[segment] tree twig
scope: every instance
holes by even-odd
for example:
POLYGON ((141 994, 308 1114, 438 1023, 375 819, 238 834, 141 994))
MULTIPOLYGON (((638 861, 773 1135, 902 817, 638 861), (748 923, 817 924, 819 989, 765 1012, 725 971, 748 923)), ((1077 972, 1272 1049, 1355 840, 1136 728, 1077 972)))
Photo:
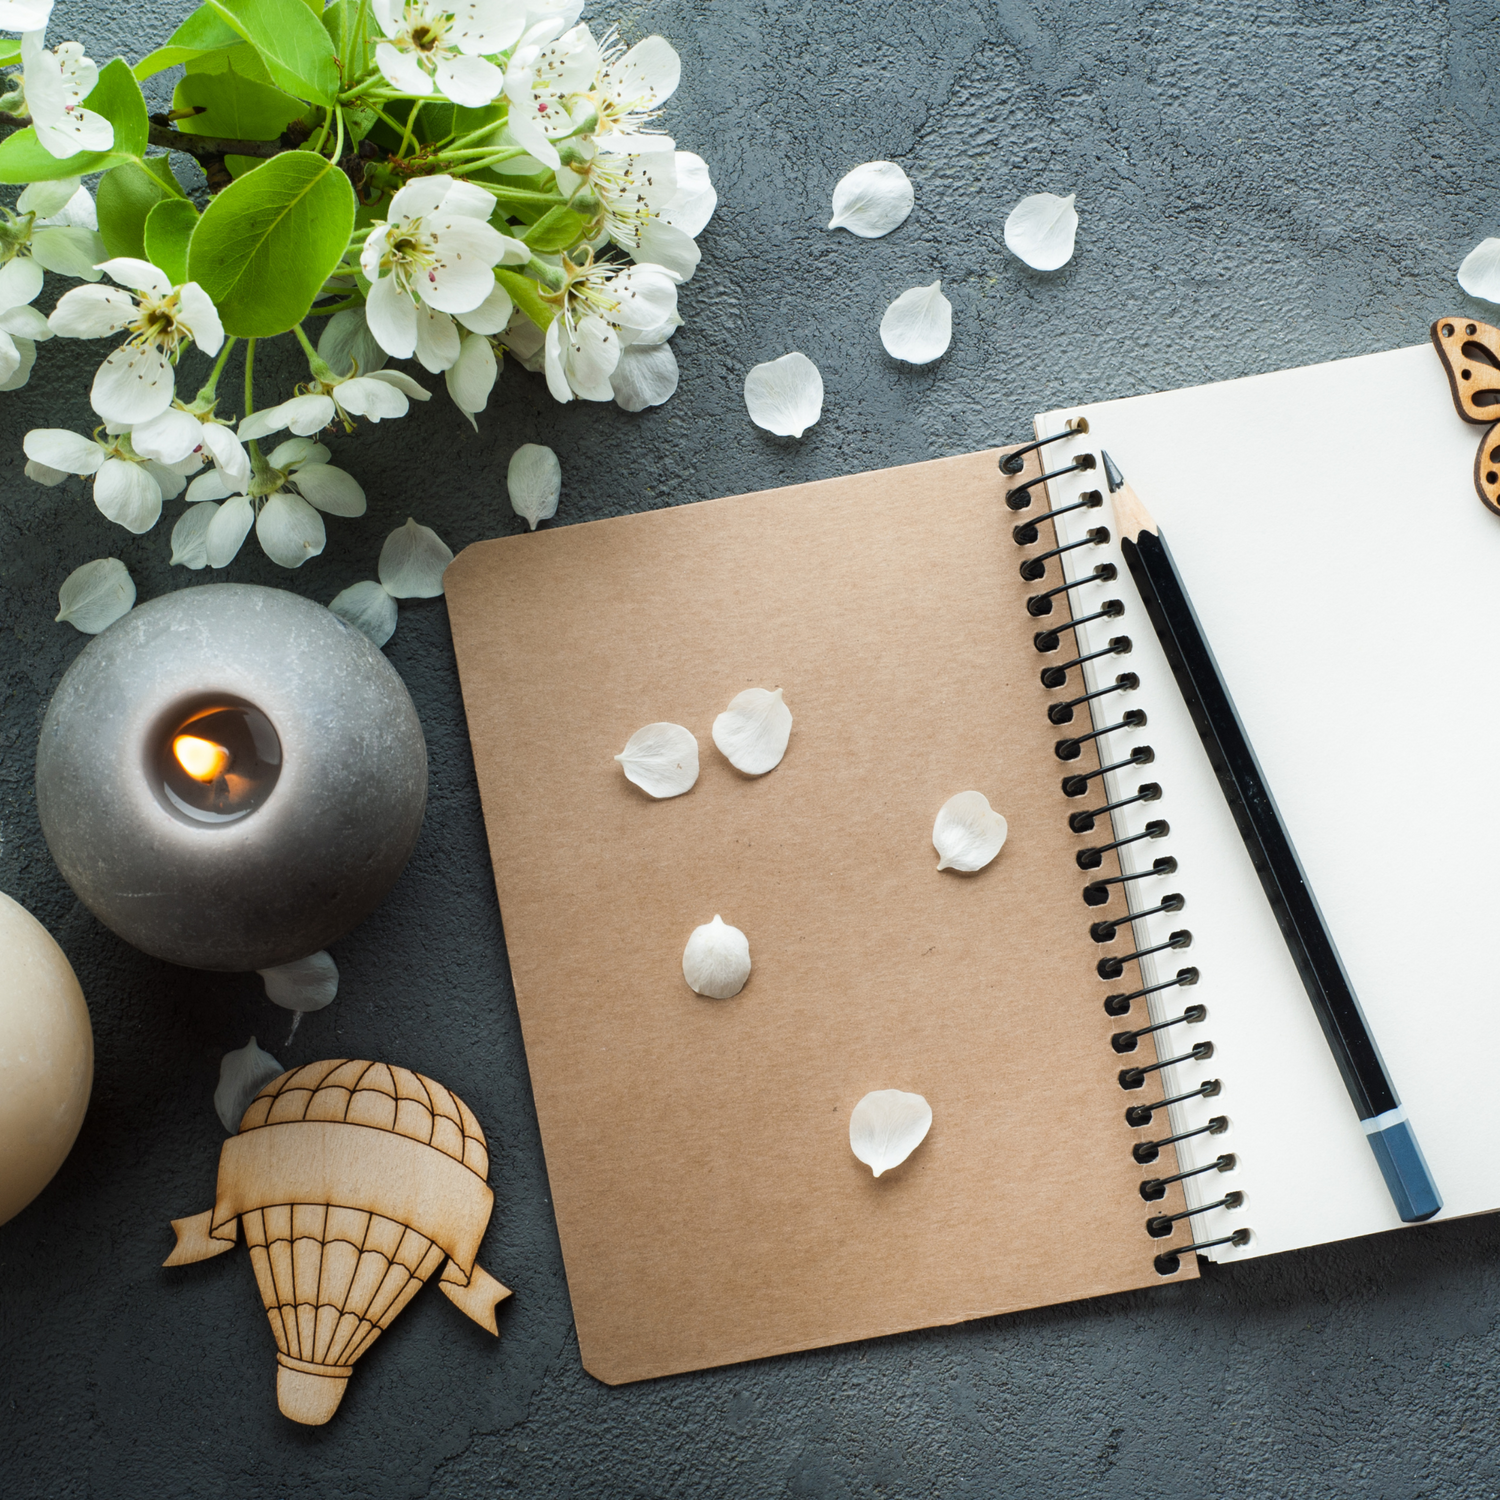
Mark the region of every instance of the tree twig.
POLYGON ((148 143, 188 154, 203 162, 220 159, 229 154, 258 158, 270 158, 288 149, 282 141, 256 141, 224 138, 180 131, 173 126, 165 114, 150 116, 148 143))

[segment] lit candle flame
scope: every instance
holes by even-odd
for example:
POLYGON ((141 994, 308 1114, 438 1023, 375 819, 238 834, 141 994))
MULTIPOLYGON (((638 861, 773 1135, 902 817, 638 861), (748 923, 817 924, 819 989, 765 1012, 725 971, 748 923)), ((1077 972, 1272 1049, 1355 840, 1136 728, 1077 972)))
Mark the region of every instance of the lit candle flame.
POLYGON ((223 775, 231 760, 230 752, 223 746, 213 741, 188 734, 178 734, 172 742, 172 751, 179 764, 189 776, 202 783, 209 783, 223 775))

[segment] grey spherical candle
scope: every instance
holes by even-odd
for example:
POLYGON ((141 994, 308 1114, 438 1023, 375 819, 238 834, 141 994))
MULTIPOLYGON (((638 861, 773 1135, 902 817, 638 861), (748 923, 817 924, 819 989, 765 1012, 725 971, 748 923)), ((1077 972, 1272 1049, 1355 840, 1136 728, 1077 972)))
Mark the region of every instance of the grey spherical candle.
POLYGON ((427 754, 415 708, 398 674, 372 643, 321 606, 281 590, 225 584, 188 588, 137 607, 87 645, 60 682, 42 726, 37 761, 37 796, 42 829, 57 865, 86 907, 121 937, 150 954, 187 966, 228 971, 269 968, 310 955, 352 929, 385 897, 411 855, 425 810, 427 754))

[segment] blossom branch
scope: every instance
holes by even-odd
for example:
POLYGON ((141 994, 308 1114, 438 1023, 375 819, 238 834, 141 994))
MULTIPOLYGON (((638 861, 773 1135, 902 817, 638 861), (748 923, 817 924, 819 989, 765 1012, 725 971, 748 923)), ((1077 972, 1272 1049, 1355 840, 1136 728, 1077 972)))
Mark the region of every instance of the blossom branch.
POLYGON ((192 156, 201 162, 218 160, 229 154, 258 158, 269 158, 292 148, 283 141, 253 141, 179 132, 164 113, 149 116, 149 143, 192 156))

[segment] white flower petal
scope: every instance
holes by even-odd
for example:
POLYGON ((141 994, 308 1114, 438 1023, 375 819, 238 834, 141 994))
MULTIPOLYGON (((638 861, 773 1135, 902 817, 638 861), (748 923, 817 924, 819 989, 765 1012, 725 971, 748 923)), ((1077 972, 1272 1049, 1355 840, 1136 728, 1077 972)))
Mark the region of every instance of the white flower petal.
POLYGON ((440 209, 443 214, 459 214, 473 217, 481 221, 488 221, 494 213, 496 200, 492 193, 474 183, 455 179, 441 201, 440 209))
POLYGON ((211 468, 194 480, 187 488, 187 498, 190 503, 221 500, 233 495, 244 493, 245 486, 243 480, 238 483, 231 481, 225 472, 217 468, 211 468))
POLYGON ((194 342, 201 351, 210 356, 216 355, 223 344, 225 335, 220 317, 210 297, 196 282, 187 282, 178 289, 178 295, 181 319, 192 332, 194 342))
POLYGON ((247 496, 238 495, 227 499, 212 519, 206 531, 208 565, 216 569, 226 567, 234 560, 255 520, 254 507, 247 496))
POLYGON ((263 1088, 286 1071, 276 1059, 258 1047, 253 1035, 246 1046, 226 1053, 221 1061, 219 1082, 214 1094, 215 1111, 227 1133, 232 1136, 238 1133, 240 1124, 250 1105, 263 1088))
POLYGON ((42 268, 31 259, 24 257, 15 257, 0 268, 0 307, 9 308, 31 303, 40 291, 44 281, 42 268))
POLYGON ((105 453, 97 442, 66 429, 32 429, 23 438, 23 450, 26 456, 50 467, 71 474, 86 475, 96 472, 104 462, 105 453))
POLYGON ((307 560, 320 554, 326 544, 326 531, 321 516, 305 499, 281 490, 270 496, 264 503, 256 520, 256 534, 263 551, 274 563, 287 568, 298 568, 307 560))
POLYGON ((174 526, 171 535, 172 553, 170 561, 172 565, 179 565, 195 571, 208 566, 208 529, 220 507, 212 501, 201 501, 189 504, 174 526))
POLYGON ((277 469, 286 470, 308 462, 326 462, 329 455, 329 450, 306 435, 286 439, 275 447, 267 457, 270 466, 277 469))
POLYGON ((21 344, 28 341, 23 340, 18 343, 7 333, 0 329, 0 385, 8 385, 13 378, 24 375, 21 368, 23 362, 21 344))
POLYGON ((387 275, 373 282, 367 298, 365 310, 369 329, 376 342, 387 354, 399 358, 409 358, 415 353, 417 338, 417 310, 410 297, 403 292, 394 275, 387 275))
POLYGON ((82 633, 97 634, 129 611, 136 600, 136 588, 123 562, 114 558, 102 558, 84 564, 70 573, 61 586, 58 597, 60 609, 56 621, 72 623, 82 633))
POLYGON ((388 357, 376 340, 367 323, 363 306, 343 309, 329 317, 317 345, 318 353, 333 369, 336 375, 368 374, 383 367, 388 357))
POLYGON ((999 853, 1006 839, 1008 830, 1006 819, 992 808, 987 798, 979 791, 969 790, 957 794, 944 803, 936 818, 933 833, 933 844, 940 856, 938 870, 951 869, 963 872, 978 871, 990 863, 999 853))
POLYGON ((1010 251, 1033 268, 1046 271, 1058 269, 1070 259, 1073 253, 1078 220, 1074 207, 1075 195, 1063 197, 1048 193, 1039 193, 1023 198, 1007 217, 1004 228, 1004 241, 1010 251))
POLYGON ((131 447, 144 458, 151 458, 168 465, 179 462, 200 447, 203 441, 203 424, 181 409, 172 407, 146 422, 135 425, 131 432, 131 447))
POLYGON ((163 498, 161 485, 144 466, 118 458, 107 458, 96 474, 93 493, 96 506, 107 518, 135 534, 141 534, 153 527, 160 515, 163 498))
POLYGON ((431 400, 431 393, 411 376, 399 370, 380 369, 372 371, 368 379, 392 385, 410 399, 424 401, 431 400))
POLYGON ((459 358, 445 373, 445 381, 450 397, 477 430, 475 414, 485 409, 498 375, 498 363, 488 337, 470 333, 463 336, 459 358))
POLYGON ((925 1098, 918 1094, 892 1089, 869 1092, 856 1104, 850 1118, 850 1145, 855 1156, 871 1168, 875 1178, 905 1161, 927 1135, 932 1123, 932 1111, 925 1098))
MULTIPOLYGON (((580 320, 572 338, 559 329, 559 352, 566 383, 574 393, 588 400, 607 401, 614 399, 610 378, 619 360, 620 348, 618 335, 601 317, 589 315, 580 320)), ((562 320, 558 319, 548 328, 549 339, 562 320)))
POLYGON ((416 310, 416 357, 423 367, 434 373, 446 370, 456 362, 460 352, 460 336, 451 315, 423 303, 416 310))
POLYGON ((328 606, 331 612, 368 637, 376 647, 383 647, 395 631, 398 618, 397 602, 380 583, 367 579, 341 591, 328 606))
POLYGON ((1459 267, 1457 279, 1462 289, 1471 296, 1494 303, 1500 303, 1500 238, 1490 237, 1485 239, 1468 254, 1459 267))
POLYGON ((397 92, 419 96, 430 95, 433 91, 433 81, 415 56, 400 50, 385 41, 376 46, 375 56, 377 66, 385 78, 397 92))
POLYGON ((233 430, 222 423, 206 421, 201 424, 202 447, 229 480, 241 484, 249 480, 251 468, 249 455, 233 430))
POLYGON ((509 292, 497 282, 490 293, 478 306, 456 314, 458 322, 474 332, 489 335, 498 334, 506 328, 513 314, 513 304, 509 292))
POLYGON ((17 361, 15 366, 0 382, 0 392, 18 389, 27 383, 35 362, 36 354, 35 341, 24 337, 5 335, 7 341, 16 352, 17 361))
POLYGON ((722 1000, 738 995, 748 980, 752 967, 747 936, 739 929, 726 924, 717 913, 711 922, 694 928, 685 946, 682 962, 684 978, 695 993, 710 998, 722 1000))
POLYGON ((692 788, 699 775, 699 753, 696 738, 683 726, 668 722, 655 722, 642 727, 629 738, 623 751, 615 757, 628 780, 654 798, 664 799, 681 795, 692 788))
POLYGON ((80 226, 56 226, 35 229, 32 239, 32 255, 38 265, 55 274, 71 276, 96 283, 103 274, 96 265, 107 253, 102 237, 95 230, 80 226))
POLYGON ((174 373, 171 365, 159 351, 149 346, 126 345, 114 351, 101 365, 94 378, 90 398, 95 411, 107 420, 131 426, 148 421, 167 409, 174 396, 174 373))
MULTIPOLYGON (((517 449, 510 459, 507 474, 507 487, 513 511, 534 530, 539 522, 553 517, 557 510, 561 484, 561 469, 557 454, 548 446, 527 443, 517 449)), ((696 741, 693 757, 696 764, 696 741)))
MULTIPOLYGON (((146 471, 157 483, 164 499, 173 499, 182 493, 186 485, 186 480, 181 471, 183 467, 181 463, 169 466, 152 459, 148 459, 142 464, 146 471)), ((202 465, 195 455, 193 459, 186 461, 194 471, 202 465)))
POLYGON ((27 478, 50 487, 60 484, 70 477, 66 471, 54 469, 36 460, 28 460, 23 470, 27 478))
POLYGON ((776 360, 757 365, 748 372, 744 386, 746 407, 753 423, 780 436, 801 437, 807 428, 817 422, 821 413, 824 392, 822 378, 815 364, 801 352, 793 352, 776 360))
POLYGON ((477 56, 460 56, 439 60, 436 69, 436 84, 439 91, 454 103, 464 107, 479 108, 491 103, 503 88, 504 76, 499 68, 477 56))
POLYGON ((942 293, 940 280, 928 286, 909 289, 892 302, 881 320, 880 335, 887 352, 894 357, 915 364, 924 364, 939 358, 950 346, 952 334, 952 305, 942 293))
POLYGON ((827 228, 845 228, 857 236, 871 238, 884 236, 902 224, 910 213, 914 203, 914 189, 907 175, 899 165, 886 161, 864 163, 846 174, 835 187, 832 200, 833 216, 827 228))
MULTIPOLYGON (((16 207, 21 214, 34 213, 39 221, 48 219, 62 211, 81 190, 79 177, 63 177, 54 180, 34 182, 26 186, 17 198, 16 207)), ((0 30, 7 29, 4 22, 0 19, 0 30)))
POLYGON ((672 349, 665 341, 654 344, 636 344, 622 350, 619 362, 611 376, 611 384, 617 404, 624 410, 636 412, 662 404, 674 394, 679 382, 679 369, 672 349))
POLYGON ((389 535, 382 549, 377 570, 380 582, 394 598, 435 597, 443 594, 443 574, 454 555, 434 531, 409 517, 406 524, 389 535))
POLYGON ((345 517, 355 517, 365 514, 366 498, 363 489, 353 477, 345 471, 326 463, 307 463, 295 472, 292 482, 307 501, 323 512, 345 517))
POLYGON ((791 712, 784 702, 781 688, 771 691, 752 687, 737 694, 723 713, 716 717, 712 731, 715 744, 736 769, 749 776, 764 775, 779 765, 786 751, 793 721, 791 712))
MULTIPOLYGON (((136 317, 136 307, 133 297, 119 288, 93 285, 70 289, 59 300, 48 320, 53 333, 66 337, 87 338, 103 337, 126 328, 136 317)), ((30 265, 40 283, 41 270, 28 260, 11 261, 12 266, 30 265)), ((30 301, 29 297, 16 297, 14 301, 30 301)))
POLYGON ((24 338, 35 342, 49 340, 53 335, 45 317, 34 307, 23 305, 0 310, 0 329, 15 338, 24 338))
POLYGON ((547 328, 544 339, 544 362, 545 378, 550 394, 561 403, 571 402, 575 397, 568 381, 562 358, 563 343, 561 319, 555 319, 547 328))
POLYGON ((336 388, 336 399, 339 406, 350 415, 362 416, 373 422, 404 416, 409 411, 409 400, 404 391, 391 381, 362 376, 343 381, 336 388))
POLYGON ((701 254, 691 234, 658 218, 651 218, 639 234, 638 244, 628 252, 636 262, 658 264, 673 272, 684 282, 692 278, 701 258, 701 254))
POLYGON ((285 429, 288 425, 289 417, 285 409, 291 403, 281 403, 252 413, 241 418, 236 430, 242 442, 262 438, 285 429))
POLYGON ((335 962, 325 950, 302 959, 272 968, 257 970, 264 982, 266 995, 274 1003, 286 1009, 301 1012, 310 1012, 325 1008, 337 995, 339 976, 335 962))
POLYGON ((717 206, 717 194, 712 184, 707 164, 695 153, 680 151, 675 153, 676 191, 659 213, 662 221, 678 228, 694 238, 702 232, 717 206))
POLYGON ((101 262, 99 268, 122 286, 138 291, 164 296, 171 291, 171 282, 165 273, 149 262, 135 257, 118 257, 101 262))
POLYGON ((330 396, 320 393, 308 393, 288 400, 281 405, 280 413, 285 419, 284 426, 299 437, 309 437, 320 431, 334 421, 336 413, 335 402, 330 396))
POLYGON ((0 0, 0 31, 21 33, 44 32, 53 7, 53 0, 0 0))
POLYGON ((614 92, 617 98, 630 102, 639 108, 654 109, 674 93, 680 81, 681 65, 679 54, 663 36, 652 34, 632 47, 615 68, 614 92))

